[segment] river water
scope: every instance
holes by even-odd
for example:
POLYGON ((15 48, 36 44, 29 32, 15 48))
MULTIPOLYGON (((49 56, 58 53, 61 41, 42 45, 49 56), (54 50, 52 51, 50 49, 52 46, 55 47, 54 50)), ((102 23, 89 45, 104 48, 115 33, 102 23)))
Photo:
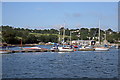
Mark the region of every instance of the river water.
MULTIPOLYGON (((108 51, 84 51, 66 52, 39 52, 21 53, 3 54, 2 55, 2 72, 3 78, 81 78, 85 77, 92 78, 111 78, 118 77, 118 49, 111 49, 108 51)), ((13 50, 18 49, 20 48, 16 47, 14 48, 9 48, 13 50)), ((46 48, 52 47, 50 46, 40 46, 46 48)))

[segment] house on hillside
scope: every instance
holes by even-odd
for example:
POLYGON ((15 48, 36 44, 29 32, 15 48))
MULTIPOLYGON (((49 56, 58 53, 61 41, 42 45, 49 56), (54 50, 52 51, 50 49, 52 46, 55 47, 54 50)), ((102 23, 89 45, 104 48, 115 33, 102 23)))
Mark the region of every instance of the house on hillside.
POLYGON ((96 41, 92 40, 73 40, 72 43, 73 44, 86 45, 95 45, 96 41))

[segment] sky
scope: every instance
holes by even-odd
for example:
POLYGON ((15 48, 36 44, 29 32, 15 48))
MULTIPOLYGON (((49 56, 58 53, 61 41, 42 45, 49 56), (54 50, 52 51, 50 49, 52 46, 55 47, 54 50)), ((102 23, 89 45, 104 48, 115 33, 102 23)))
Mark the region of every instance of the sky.
POLYGON ((9 25, 15 27, 25 28, 38 29, 49 29, 53 28, 58 29, 63 25, 65 25, 65 28, 70 28, 74 29, 79 28, 98 28, 98 23, 100 19, 100 28, 104 30, 110 28, 115 31, 119 30, 118 29, 118 3, 116 2, 3 2, 2 5, 2 25, 9 25))

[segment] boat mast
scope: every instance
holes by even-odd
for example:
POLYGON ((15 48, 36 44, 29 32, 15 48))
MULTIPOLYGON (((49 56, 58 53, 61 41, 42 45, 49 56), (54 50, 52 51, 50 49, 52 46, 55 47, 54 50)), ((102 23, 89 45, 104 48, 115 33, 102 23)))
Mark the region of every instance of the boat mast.
POLYGON ((70 46, 71 44, 71 30, 70 32, 70 46))
POLYGON ((64 42, 65 35, 65 29, 63 29, 63 47, 64 45, 65 40, 64 42))
POLYGON ((64 44, 65 40, 64 41, 65 35, 65 24, 64 22, 63 34, 63 46, 64 48, 64 44))
POLYGON ((107 40, 106 37, 106 29, 105 32, 105 40, 107 40))
POLYGON ((101 44, 100 35, 100 19, 99 22, 99 44, 101 44))
POLYGON ((22 42, 22 37, 20 40, 20 46, 22 50, 22 45, 23 47, 22 42))
POLYGON ((58 43, 60 43, 60 28, 59 31, 59 36, 58 43))

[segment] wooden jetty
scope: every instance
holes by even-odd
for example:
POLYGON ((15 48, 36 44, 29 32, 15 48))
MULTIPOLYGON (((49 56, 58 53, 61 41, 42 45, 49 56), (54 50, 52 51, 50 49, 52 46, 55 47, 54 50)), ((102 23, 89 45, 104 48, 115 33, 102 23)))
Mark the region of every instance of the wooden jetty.
POLYGON ((25 52, 23 53, 32 52, 58 52, 58 50, 54 50, 46 49, 39 49, 37 50, 0 50, 0 54, 5 54, 14 53, 18 53, 25 52))
POLYGON ((32 52, 50 52, 50 50, 44 50, 40 49, 42 50, 0 50, 0 54, 13 53, 18 53, 25 52, 23 53, 32 52))
POLYGON ((48 52, 48 50, 14 50, 10 51, 13 53, 17 53, 24 52, 24 53, 29 52, 48 52))
POLYGON ((94 51, 96 49, 78 49, 78 51, 94 51))

